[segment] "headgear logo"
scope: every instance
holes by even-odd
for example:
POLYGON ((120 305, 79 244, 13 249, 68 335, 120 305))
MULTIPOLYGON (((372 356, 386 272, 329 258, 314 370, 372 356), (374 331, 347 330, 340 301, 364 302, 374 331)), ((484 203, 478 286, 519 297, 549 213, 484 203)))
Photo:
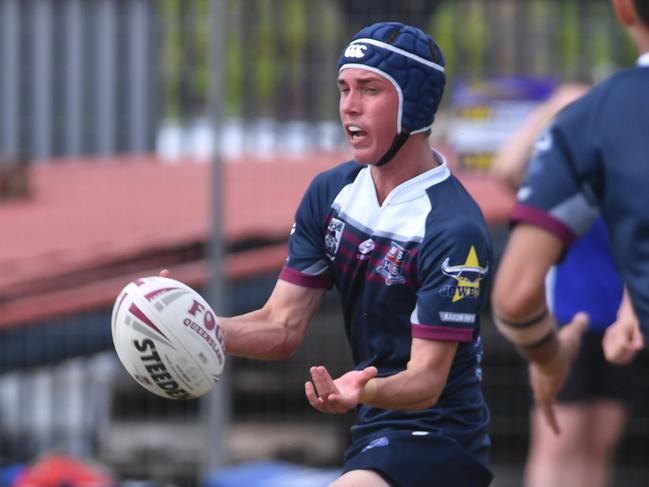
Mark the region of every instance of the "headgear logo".
POLYGON ((452 303, 467 297, 478 298, 480 291, 480 281, 487 275, 489 268, 488 264, 485 268, 480 266, 474 246, 471 246, 468 254, 463 264, 453 266, 449 265, 450 259, 447 257, 442 264, 441 269, 444 275, 454 278, 457 282, 457 286, 453 286, 454 290, 452 303))
POLYGON ((348 58, 363 58, 365 54, 365 50, 367 49, 367 45, 357 44, 350 44, 345 51, 344 56, 348 58))

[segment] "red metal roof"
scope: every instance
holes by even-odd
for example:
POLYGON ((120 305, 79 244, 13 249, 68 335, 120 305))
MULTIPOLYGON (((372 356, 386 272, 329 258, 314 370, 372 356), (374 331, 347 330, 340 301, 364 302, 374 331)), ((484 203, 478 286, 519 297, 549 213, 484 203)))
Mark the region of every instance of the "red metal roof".
MULTIPOLYGON (((0 326, 9 326, 50 316, 110 304, 119 290, 133 275, 103 277, 96 269, 108 269, 115 263, 163 249, 208 241, 211 230, 211 165, 205 162, 189 161, 166 163, 151 157, 122 157, 106 159, 55 161, 30 168, 31 197, 24 200, 0 202, 0 326)), ((222 165, 223 187, 224 237, 227 242, 232 243, 251 238, 264 238, 279 241, 287 237, 296 207, 306 187, 315 174, 346 158, 343 154, 306 154, 302 159, 252 159, 229 161, 222 165)), ((462 181, 481 206, 489 222, 496 223, 505 221, 513 203, 513 195, 494 180, 476 176, 463 176, 462 181)), ((229 256, 225 263, 225 271, 232 277, 280 267, 285 255, 284 245, 229 256)), ((181 265, 173 275, 178 278, 198 285, 207 278, 207 264, 181 265)), ((134 269, 130 272, 142 275, 143 269, 134 269)))

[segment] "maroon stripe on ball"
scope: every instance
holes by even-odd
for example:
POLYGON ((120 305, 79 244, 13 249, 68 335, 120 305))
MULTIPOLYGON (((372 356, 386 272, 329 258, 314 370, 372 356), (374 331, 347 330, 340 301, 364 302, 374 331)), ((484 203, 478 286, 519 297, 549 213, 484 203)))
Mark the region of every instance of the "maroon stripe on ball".
POLYGON ((168 291, 177 290, 182 288, 176 287, 167 287, 169 288, 164 288, 156 289, 152 291, 145 295, 145 297, 148 301, 152 301, 155 297, 168 291))
POLYGON ((115 317, 117 318, 119 315, 119 313, 121 306, 122 305, 127 294, 125 291, 121 296, 118 303, 116 307, 115 317))
POLYGON ((161 335, 168 340, 164 334, 133 302, 129 309, 132 314, 144 323, 153 329, 161 335))

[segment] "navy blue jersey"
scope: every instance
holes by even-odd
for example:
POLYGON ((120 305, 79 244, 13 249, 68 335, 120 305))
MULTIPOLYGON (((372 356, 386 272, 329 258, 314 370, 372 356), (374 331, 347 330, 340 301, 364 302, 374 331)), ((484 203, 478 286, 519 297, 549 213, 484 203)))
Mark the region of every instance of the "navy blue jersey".
POLYGON ((428 410, 411 412, 377 409, 362 404, 358 409, 358 424, 352 429, 355 438, 384 429, 423 430, 449 436, 485 460, 488 441, 486 431, 489 415, 480 390, 482 345, 480 339, 480 310, 488 295, 486 288, 491 264, 491 242, 481 211, 456 178, 452 176, 445 163, 396 187, 379 207, 369 167, 347 162, 317 176, 308 189, 296 213, 296 223, 289 242, 289 258, 279 278, 304 286, 323 287, 334 285, 341 295, 346 331, 357 369, 376 365, 379 376, 388 376, 404 370, 409 359, 412 337, 460 342, 450 372, 446 386, 437 404, 428 410))
POLYGON ((526 222, 542 227, 558 236, 567 245, 588 230, 600 211, 608 228, 616 262, 627 285, 645 335, 649 337, 649 69, 649 56, 644 55, 645 65, 619 72, 593 88, 584 96, 560 112, 547 131, 537 142, 535 155, 530 163, 527 181, 519 192, 519 202, 512 215, 513 222, 526 222))
POLYGON ((589 330, 601 333, 616 320, 617 312, 621 302, 623 291, 623 283, 613 261, 612 251, 605 224, 602 218, 598 218, 590 230, 575 242, 568 251, 565 257, 550 273, 547 286, 550 305, 558 322, 562 324, 567 324, 578 311, 586 311, 589 316, 589 330))

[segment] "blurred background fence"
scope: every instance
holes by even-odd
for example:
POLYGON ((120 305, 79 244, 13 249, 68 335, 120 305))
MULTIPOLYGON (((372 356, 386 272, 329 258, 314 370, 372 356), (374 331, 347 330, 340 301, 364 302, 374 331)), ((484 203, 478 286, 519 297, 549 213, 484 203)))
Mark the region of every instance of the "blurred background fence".
MULTIPOLYGON (((364 24, 380 19, 403 19, 432 33, 445 52, 450 80, 508 75, 549 76, 559 80, 588 80, 634 60, 633 48, 615 22, 606 0, 418 0, 388 1, 225 0, 226 19, 222 23, 227 41, 221 48, 226 61, 225 86, 225 112, 230 128, 227 147, 246 145, 248 139, 263 150, 292 144, 323 144, 328 148, 341 141, 335 126, 337 118, 337 91, 333 79, 336 61, 345 41, 364 24)), ((0 9, 0 152, 8 155, 21 154, 33 159, 90 154, 142 153, 159 149, 172 153, 194 151, 204 155, 211 135, 208 126, 210 1, 206 0, 1 0, 0 9)), ((445 100, 451 100, 452 84, 445 100)))
MULTIPOLYGON (((5 465, 25 464, 52 450, 98 461, 122 479, 149 480, 154 485, 199 485, 204 471, 203 402, 169 402, 151 396, 125 376, 113 353, 109 328, 111 300, 129 277, 171 266, 176 275, 208 293, 211 226, 209 206, 209 172, 204 168, 219 146, 223 160, 243 167, 223 174, 226 225, 215 236, 223 239, 226 255, 224 313, 241 313, 263 303, 280 268, 294 207, 320 158, 334 165, 346 148, 337 120, 336 59, 347 41, 360 27, 377 20, 402 20, 432 33, 446 55, 449 85, 432 139, 453 156, 454 144, 467 126, 457 120, 486 122, 476 129, 488 130, 489 112, 462 112, 460 92, 468 85, 488 90, 493 79, 532 79, 544 82, 544 92, 503 117, 507 131, 559 81, 593 80, 636 60, 632 45, 616 23, 607 0, 221 0, 115 0, 0 0, 0 183, 0 193, 22 178, 17 198, 0 198, 0 405, 0 454, 5 465), (175 220, 152 224, 148 201, 169 201, 179 213, 175 220), (214 100, 211 73, 221 68, 223 99, 214 100), (134 226, 121 234, 113 229, 115 221, 131 218, 134 226), (211 66, 214 46, 221 51, 223 66, 211 66), (211 43, 212 28, 219 28, 224 45, 211 43), (219 105, 222 118, 213 124, 214 103, 219 105), (123 201, 135 192, 142 198, 127 206, 123 201), (182 225, 193 218, 201 221, 197 228, 182 225), (271 198, 259 190, 277 186, 271 198)), ((329 298, 296 356, 284 364, 264 364, 230 358, 226 383, 229 426, 222 439, 228 463, 269 458, 334 469, 339 465, 352 418, 322 415, 310 410, 302 394, 308 366, 323 362, 336 374, 351 366, 335 298, 329 298)), ((513 350, 498 337, 485 314, 485 389, 493 415, 494 459, 499 487, 519 485, 527 438, 527 397, 525 369, 513 350)), ((647 469, 641 453, 649 435, 649 385, 639 376, 636 409, 620 453, 617 485, 631 486, 647 469)), ((507 238, 503 217, 489 219, 498 250, 507 238)), ((483 169, 488 162, 463 169, 483 169)))

